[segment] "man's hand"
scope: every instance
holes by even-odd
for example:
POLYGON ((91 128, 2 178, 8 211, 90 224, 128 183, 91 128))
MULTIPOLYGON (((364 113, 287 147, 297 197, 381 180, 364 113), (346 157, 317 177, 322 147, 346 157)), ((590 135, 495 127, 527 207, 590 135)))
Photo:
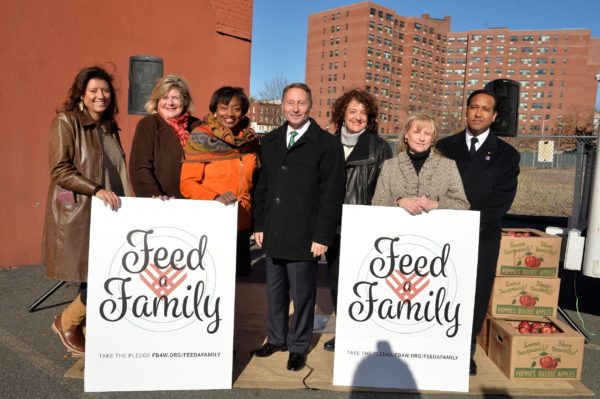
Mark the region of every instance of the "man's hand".
POLYGON ((328 248, 326 245, 320 244, 316 242, 312 242, 311 248, 311 252, 313 256, 318 258, 322 255, 326 253, 328 248))
POLYGON ((254 234, 254 238, 256 243, 258 246, 258 247, 262 248, 263 243, 264 233, 262 232, 255 232, 254 234))

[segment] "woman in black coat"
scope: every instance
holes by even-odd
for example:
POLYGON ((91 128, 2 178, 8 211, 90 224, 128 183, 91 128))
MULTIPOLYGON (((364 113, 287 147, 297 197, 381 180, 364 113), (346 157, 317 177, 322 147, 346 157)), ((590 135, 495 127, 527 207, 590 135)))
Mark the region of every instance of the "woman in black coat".
MULTIPOLYGON (((390 145, 383 139, 377 135, 378 129, 377 117, 378 113, 377 101, 367 92, 355 89, 345 93, 333 103, 331 120, 336 127, 336 138, 342 142, 346 164, 346 187, 344 204, 370 205, 374 194, 379 174, 385 160, 392 157, 392 151, 390 145)), ((337 312, 337 292, 339 269, 340 234, 339 230, 333 245, 326 254, 329 270, 332 300, 337 312)), ((333 351, 335 347, 335 337, 323 344, 326 350, 333 351)))

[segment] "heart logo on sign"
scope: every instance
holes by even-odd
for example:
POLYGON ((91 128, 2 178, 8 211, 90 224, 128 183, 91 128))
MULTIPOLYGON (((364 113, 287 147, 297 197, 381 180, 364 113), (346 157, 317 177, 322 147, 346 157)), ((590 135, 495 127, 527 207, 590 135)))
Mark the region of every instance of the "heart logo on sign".
POLYGON ((150 264, 143 272, 139 274, 140 278, 157 297, 167 296, 175 290, 187 277, 187 273, 182 269, 175 269, 171 266, 163 270, 152 264, 150 264))
POLYGON ((399 269, 395 269, 393 273, 385 280, 387 284, 400 300, 404 302, 413 299, 423 291, 430 284, 430 280, 428 275, 420 276, 414 273, 407 275, 401 273, 399 269))

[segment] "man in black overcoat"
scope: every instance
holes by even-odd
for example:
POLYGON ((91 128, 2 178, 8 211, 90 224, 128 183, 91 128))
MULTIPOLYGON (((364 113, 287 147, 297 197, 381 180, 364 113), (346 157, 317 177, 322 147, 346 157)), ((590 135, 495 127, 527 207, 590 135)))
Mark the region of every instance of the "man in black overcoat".
POLYGON ((310 88, 302 83, 293 83, 284 89, 282 99, 282 109, 287 122, 264 137, 261 142, 261 169, 254 195, 254 230, 257 244, 263 247, 266 255, 267 292, 268 302, 268 340, 264 345, 251 353, 255 356, 265 357, 279 351, 290 350, 287 369, 297 371, 304 368, 309 347, 312 341, 318 260, 333 242, 340 218, 345 189, 345 164, 342 146, 335 137, 322 129, 309 116, 312 103, 310 88), (294 305, 294 313, 290 324, 289 315, 289 304, 290 292, 294 305))
POLYGON ((444 155, 456 161, 471 209, 480 211, 480 228, 476 286, 471 348, 470 375, 476 375, 477 367, 473 359, 477 336, 481 330, 486 314, 494 280, 501 236, 500 221, 510 208, 515 197, 518 181, 520 154, 510 145, 497 137, 489 128, 497 115, 496 109, 497 99, 493 93, 483 90, 476 90, 468 97, 466 114, 467 128, 463 131, 440 140, 436 146, 444 155))

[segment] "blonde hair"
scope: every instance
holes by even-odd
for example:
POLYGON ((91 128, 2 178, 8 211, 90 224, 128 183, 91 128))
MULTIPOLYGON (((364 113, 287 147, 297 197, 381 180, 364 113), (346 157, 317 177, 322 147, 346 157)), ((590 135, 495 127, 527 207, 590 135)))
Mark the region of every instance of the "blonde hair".
POLYGON ((433 138, 432 147, 432 151, 437 152, 435 149, 435 144, 440 128, 437 119, 433 116, 427 113, 417 113, 409 116, 404 123, 402 130, 400 134, 398 145, 398 149, 399 153, 404 152, 407 148, 405 135, 410 130, 414 123, 418 123, 422 125, 427 124, 431 126, 433 131, 432 134, 433 138))
POLYGON ((187 81, 182 77, 175 75, 167 75, 157 80, 150 95, 149 99, 145 105, 145 109, 151 114, 157 113, 158 102, 170 89, 175 88, 179 90, 185 101, 183 113, 187 111, 192 112, 193 110, 193 102, 191 94, 189 90, 187 81))

